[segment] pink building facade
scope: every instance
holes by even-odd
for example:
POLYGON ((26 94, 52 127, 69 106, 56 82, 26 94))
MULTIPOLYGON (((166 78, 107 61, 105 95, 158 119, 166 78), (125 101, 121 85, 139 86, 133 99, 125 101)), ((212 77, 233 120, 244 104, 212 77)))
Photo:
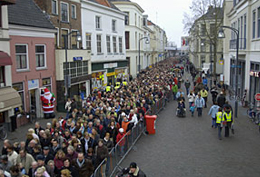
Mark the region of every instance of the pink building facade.
POLYGON ((12 85, 14 89, 16 89, 21 96, 23 105, 22 109, 26 112, 32 111, 32 110, 36 111, 38 117, 42 117, 42 111, 40 97, 40 88, 47 87, 52 93, 56 94, 55 61, 55 48, 54 33, 48 32, 50 33, 45 34, 41 32, 42 36, 38 33, 37 37, 32 37, 31 31, 25 32, 22 36, 10 27, 10 54, 13 62, 12 69, 12 85))

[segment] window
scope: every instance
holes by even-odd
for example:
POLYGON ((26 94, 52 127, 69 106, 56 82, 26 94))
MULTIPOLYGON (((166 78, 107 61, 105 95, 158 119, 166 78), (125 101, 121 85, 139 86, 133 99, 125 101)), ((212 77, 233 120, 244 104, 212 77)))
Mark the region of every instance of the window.
POLYGON ((246 50, 246 36, 247 38, 246 33, 246 13, 244 16, 244 47, 246 50))
POLYGON ((210 24, 210 36, 214 36, 215 32, 215 24, 210 24))
POLYGON ((59 45, 59 28, 56 28, 57 31, 55 33, 55 46, 58 47, 59 45))
POLYGON ((112 31, 115 32, 116 32, 116 20, 112 20, 112 31))
POLYGON ((206 50, 206 40, 205 39, 201 39, 201 52, 205 52, 206 50))
POLYGON ((62 42, 61 40, 62 44, 61 46, 64 50, 67 45, 68 48, 68 37, 67 39, 68 35, 67 37, 68 33, 68 30, 66 29, 62 29, 62 42), (66 42, 66 46, 65 44, 66 42))
POLYGON ((46 67, 45 64, 45 45, 37 45, 35 46, 36 62, 36 67, 46 67))
POLYGON ((71 45, 72 49, 77 49, 77 35, 78 31, 77 30, 73 30, 75 31, 72 31, 71 38, 71 45))
POLYGON ((123 53, 122 42, 122 37, 119 37, 119 53, 123 53))
POLYGON ((97 53, 100 54, 101 54, 102 50, 101 43, 102 45, 101 35, 98 34, 96 37, 97 37, 97 53))
POLYGON ((101 18, 102 17, 96 16, 95 21, 96 19, 96 29, 101 29, 101 18))
POLYGON ((2 8, 0 8, 0 27, 2 27, 2 8))
POLYGON ((129 31, 126 31, 125 34, 125 43, 126 49, 130 49, 130 44, 129 46, 130 41, 130 39, 129 41, 130 37, 129 39, 130 35, 129 31))
POLYGON ((68 19, 68 4, 64 3, 61 3, 61 21, 66 22, 70 21, 68 19))
POLYGON ((66 73, 66 63, 63 64, 63 68, 64 76, 67 75, 68 75, 72 78, 78 77, 80 76, 87 75, 88 73, 88 61, 77 61, 73 62, 68 62, 68 68, 66 73))
POLYGON ((27 45, 17 45, 15 46, 16 56, 16 69, 26 69, 28 68, 27 57, 28 57, 27 54, 27 45))
POLYGON ((257 21, 258 25, 257 32, 257 36, 259 39, 260 35, 260 6, 258 9, 258 16, 257 21))
POLYGON ((240 29, 241 30, 240 33, 241 38, 243 38, 243 16, 241 16, 241 20, 240 23, 241 21, 240 26, 241 26, 240 29))
POLYGON ((0 88, 5 86, 5 67, 4 66, 0 66, 0 88))
POLYGON ((256 21, 256 12, 254 9, 253 14, 253 21, 252 26, 253 24, 252 31, 252 37, 254 40, 255 36, 255 33, 256 23, 255 19, 256 21))
POLYGON ((129 12, 123 12, 126 14, 125 17, 125 25, 129 25, 129 12))
POLYGON ((18 93, 20 95, 22 103, 22 110, 24 110, 24 104, 25 106, 24 99, 24 91, 23 82, 19 82, 21 83, 14 83, 12 86, 18 93))
POLYGON ((110 36, 106 36, 107 49, 107 53, 111 53, 111 49, 110 40, 110 36))
POLYGON ((117 52, 117 48, 116 37, 113 37, 113 52, 116 53, 117 52))
POLYGON ((71 5, 71 18, 76 19, 77 18, 76 15, 76 5, 71 5))
POLYGON ((206 25, 205 24, 201 24, 201 36, 205 36, 206 34, 206 25))
POLYGON ((87 50, 91 50, 91 33, 86 33, 86 48, 87 50))
POLYGON ((58 15, 56 14, 58 14, 57 7, 57 0, 52 0, 52 14, 58 15))
POLYGON ((43 78, 42 81, 42 86, 48 88, 48 89, 51 93, 52 89, 51 91, 51 78, 50 77, 48 78, 43 78))

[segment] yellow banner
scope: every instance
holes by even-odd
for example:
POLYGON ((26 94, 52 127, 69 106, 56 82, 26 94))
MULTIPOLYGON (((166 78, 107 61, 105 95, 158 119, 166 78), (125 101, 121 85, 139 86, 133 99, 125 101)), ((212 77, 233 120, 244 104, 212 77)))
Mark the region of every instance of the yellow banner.
POLYGON ((112 73, 107 73, 107 77, 112 76, 116 75, 115 74, 115 72, 110 72, 112 73))

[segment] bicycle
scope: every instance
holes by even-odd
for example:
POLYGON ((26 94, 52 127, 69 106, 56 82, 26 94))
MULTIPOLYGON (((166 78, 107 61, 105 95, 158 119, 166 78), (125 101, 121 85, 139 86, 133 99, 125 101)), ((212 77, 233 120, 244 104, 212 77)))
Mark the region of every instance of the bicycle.
POLYGON ((229 100, 234 100, 236 97, 234 90, 229 89, 229 100))
POLYGON ((249 103, 249 109, 247 109, 247 114, 249 118, 250 118, 252 122, 255 122, 256 114, 256 110, 254 108, 254 104, 253 103, 249 103))
POLYGON ((7 137, 7 130, 6 132, 5 128, 3 124, 1 125, 0 126, 0 138, 1 140, 5 140, 7 137))

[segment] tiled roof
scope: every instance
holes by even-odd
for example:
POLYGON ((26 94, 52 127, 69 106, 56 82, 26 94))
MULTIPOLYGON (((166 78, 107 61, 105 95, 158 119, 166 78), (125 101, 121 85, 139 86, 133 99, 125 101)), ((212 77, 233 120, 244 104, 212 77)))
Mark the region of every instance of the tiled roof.
POLYGON ((89 0, 92 2, 98 3, 98 4, 106 6, 112 8, 116 10, 117 10, 121 11, 110 1, 112 0, 89 0))
POLYGON ((47 17, 34 2, 33 0, 16 0, 16 4, 14 5, 8 6, 8 14, 9 24, 21 25, 28 26, 43 28, 55 29, 55 28, 52 24, 47 18, 47 17))
POLYGON ((110 0, 112 1, 125 2, 132 2, 129 0, 110 0))

